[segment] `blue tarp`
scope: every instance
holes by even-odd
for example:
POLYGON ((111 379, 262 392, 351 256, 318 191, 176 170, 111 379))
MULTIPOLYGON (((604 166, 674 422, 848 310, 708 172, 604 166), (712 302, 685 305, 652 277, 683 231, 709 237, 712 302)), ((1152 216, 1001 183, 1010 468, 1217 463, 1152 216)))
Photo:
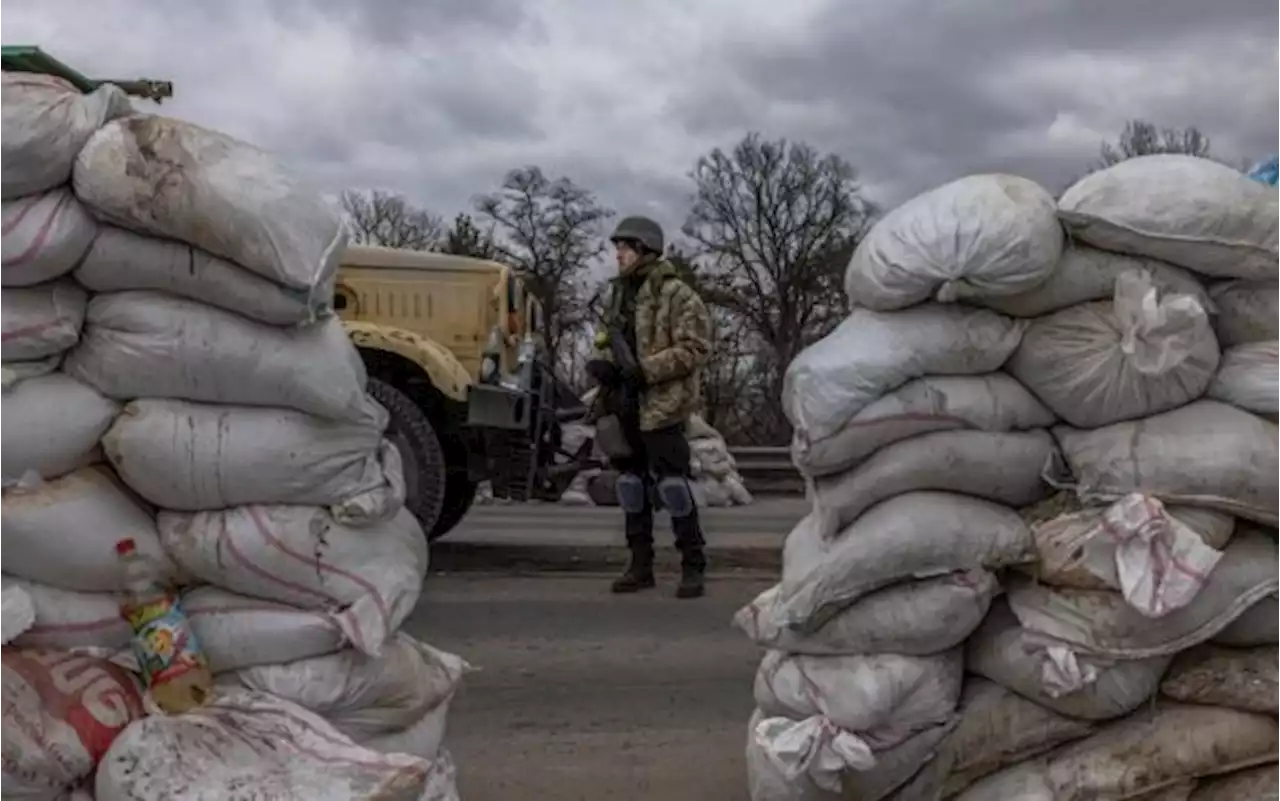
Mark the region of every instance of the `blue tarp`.
POLYGON ((1277 187, 1278 179, 1280 179, 1280 155, 1274 155, 1269 158, 1260 162, 1248 171, 1248 177, 1269 185, 1273 187, 1277 187))

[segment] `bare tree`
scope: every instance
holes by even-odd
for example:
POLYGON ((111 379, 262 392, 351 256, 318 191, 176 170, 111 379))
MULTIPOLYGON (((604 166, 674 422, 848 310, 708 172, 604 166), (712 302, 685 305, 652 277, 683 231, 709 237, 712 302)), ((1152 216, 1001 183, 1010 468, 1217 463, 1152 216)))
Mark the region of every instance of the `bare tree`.
POLYGON ((341 199, 354 243, 412 250, 435 250, 440 246, 444 228, 441 218, 412 204, 404 196, 380 190, 348 190, 342 194, 341 199))
POLYGON ((482 230, 476 225, 470 214, 461 213, 456 216, 452 225, 445 234, 441 246, 441 251, 451 254, 483 259, 496 259, 500 256, 494 240, 494 228, 493 224, 482 230))
POLYGON ((782 413, 780 397, 785 369, 800 350, 831 330, 848 311, 842 288, 842 273, 853 247, 869 223, 875 207, 863 197, 854 168, 836 154, 821 155, 803 143, 767 141, 752 132, 727 153, 718 149, 699 159, 691 175, 697 190, 683 232, 700 250, 699 289, 710 303, 737 317, 743 327, 737 341, 752 342, 758 349, 751 356, 751 367, 760 380, 764 408, 753 411, 757 431, 753 437, 778 445, 789 437, 789 427, 782 413))
POLYGON ((586 283, 591 263, 604 251, 601 226, 614 213, 598 203, 594 195, 565 177, 551 180, 535 165, 508 172, 498 192, 480 198, 476 203, 478 212, 496 226, 494 246, 500 258, 517 269, 544 308, 544 336, 549 352, 560 355, 567 334, 581 327, 587 318, 589 298, 586 283))
POLYGON ((1095 167, 1102 169, 1136 156, 1166 153, 1184 154, 1205 158, 1210 158, 1210 139, 1193 126, 1179 130, 1172 128, 1159 128, 1153 123, 1139 119, 1133 119, 1126 123, 1117 143, 1104 142, 1100 149, 1100 160, 1095 167))

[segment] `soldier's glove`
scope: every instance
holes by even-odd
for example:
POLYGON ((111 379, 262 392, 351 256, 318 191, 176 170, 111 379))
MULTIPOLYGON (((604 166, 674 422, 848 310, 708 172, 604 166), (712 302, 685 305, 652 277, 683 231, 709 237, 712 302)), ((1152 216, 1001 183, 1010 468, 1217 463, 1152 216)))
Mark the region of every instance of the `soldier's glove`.
POLYGON ((587 362, 585 366, 586 371, 601 387, 612 388, 622 384, 622 375, 617 365, 610 361, 603 359, 592 359, 587 362))

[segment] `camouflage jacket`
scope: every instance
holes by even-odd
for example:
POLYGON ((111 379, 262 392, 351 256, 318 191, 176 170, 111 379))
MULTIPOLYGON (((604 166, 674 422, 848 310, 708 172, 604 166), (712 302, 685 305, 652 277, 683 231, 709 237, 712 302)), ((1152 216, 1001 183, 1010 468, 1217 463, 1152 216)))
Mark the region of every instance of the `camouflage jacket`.
MULTIPOLYGON (((664 260, 653 265, 635 296, 635 357, 645 376, 647 387, 640 398, 640 430, 651 431, 684 422, 701 407, 701 372, 710 352, 710 320, 708 311, 697 293, 679 277, 674 267, 664 260)), ((615 278, 606 312, 606 324, 616 328, 621 317, 620 300, 622 288, 615 278)), ((597 358, 613 360, 612 352, 607 343, 596 340, 597 358)))

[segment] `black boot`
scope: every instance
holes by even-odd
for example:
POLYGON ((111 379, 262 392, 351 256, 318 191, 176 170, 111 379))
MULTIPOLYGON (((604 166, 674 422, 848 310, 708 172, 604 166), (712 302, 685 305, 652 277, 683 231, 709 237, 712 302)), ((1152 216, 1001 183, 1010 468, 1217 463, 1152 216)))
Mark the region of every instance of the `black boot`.
POLYGON ((702 597, 705 593, 704 579, 705 575, 705 558, 696 560, 683 560, 681 578, 676 591, 676 598, 687 599, 702 597))
POLYGON ((672 519, 676 544, 681 553, 681 578, 676 591, 676 597, 684 599, 702 597, 705 593, 704 581, 707 564, 704 541, 696 508, 690 515, 672 519))
POLYGON ((612 583, 611 592, 618 594, 628 594, 655 587, 655 579, 653 567, 654 558, 652 549, 634 548, 633 546, 629 563, 625 572, 612 583))

